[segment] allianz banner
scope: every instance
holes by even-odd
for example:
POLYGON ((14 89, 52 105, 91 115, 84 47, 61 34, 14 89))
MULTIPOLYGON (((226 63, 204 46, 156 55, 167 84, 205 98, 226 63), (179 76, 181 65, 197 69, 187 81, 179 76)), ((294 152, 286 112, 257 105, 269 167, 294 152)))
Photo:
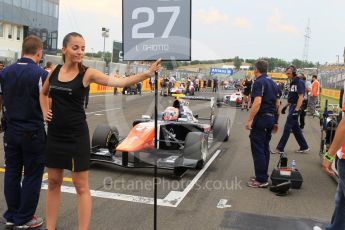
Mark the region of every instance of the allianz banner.
POLYGON ((229 68, 210 68, 209 74, 210 73, 211 75, 216 74, 232 75, 233 75, 234 71, 233 69, 229 68))

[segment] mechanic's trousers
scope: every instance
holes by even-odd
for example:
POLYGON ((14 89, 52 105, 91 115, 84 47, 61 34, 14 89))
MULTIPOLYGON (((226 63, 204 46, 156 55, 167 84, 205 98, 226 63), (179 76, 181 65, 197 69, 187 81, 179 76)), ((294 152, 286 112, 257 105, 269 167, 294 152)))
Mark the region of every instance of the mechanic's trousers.
POLYGON ((277 149, 278 150, 282 152, 283 152, 289 138, 291 131, 291 129, 300 147, 300 150, 303 150, 308 149, 308 145, 304 137, 298 122, 298 117, 295 118, 295 120, 292 116, 293 113, 295 109, 295 106, 291 106, 290 105, 289 112, 286 123, 284 129, 283 134, 278 144, 277 149))
POLYGON ((22 225, 31 220, 36 210, 38 204, 44 168, 44 152, 46 135, 44 128, 34 132, 13 131, 12 127, 6 127, 4 135, 4 141, 5 161, 6 167, 4 183, 4 193, 8 209, 3 215, 6 220, 13 223, 17 226, 22 225), (22 178, 23 166, 24 168, 24 177, 22 182, 22 178))
POLYGON ((250 136, 251 147, 254 164, 256 180, 261 183, 264 183, 268 181, 268 171, 270 156, 269 141, 270 143, 272 130, 274 126, 275 120, 274 116, 270 115, 256 115, 253 121, 250 136))
POLYGON ((312 115, 314 114, 316 110, 316 106, 318 99, 318 97, 316 96, 310 96, 309 99, 309 111, 312 115))
POLYGON ((308 104, 308 99, 304 99, 301 107, 300 114, 300 128, 303 129, 304 129, 305 125, 305 121, 306 111, 308 104))
POLYGON ((137 86, 137 91, 140 96, 142 93, 142 83, 138 83, 137 86))

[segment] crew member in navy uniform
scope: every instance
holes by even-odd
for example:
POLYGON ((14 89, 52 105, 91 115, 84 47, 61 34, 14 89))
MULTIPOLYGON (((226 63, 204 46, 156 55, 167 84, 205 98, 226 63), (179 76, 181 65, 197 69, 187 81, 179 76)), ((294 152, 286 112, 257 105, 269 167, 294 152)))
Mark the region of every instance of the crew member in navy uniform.
POLYGON ((256 80, 253 85, 252 92, 252 96, 254 100, 251 111, 246 123, 246 127, 250 132, 250 140, 255 172, 255 177, 251 178, 248 184, 249 187, 256 188, 266 188, 268 185, 268 170, 270 157, 269 143, 271 139, 272 133, 276 133, 278 129, 279 109, 280 102, 278 88, 275 82, 267 76, 268 64, 265 60, 260 60, 255 63, 254 73, 256 80))
MULTIPOLYGON (((304 137, 301 129, 299 125, 298 119, 300 112, 301 107, 304 99, 305 89, 305 85, 304 81, 297 76, 297 72, 295 66, 289 66, 286 70, 286 74, 291 81, 289 94, 288 95, 288 99, 289 111, 288 115, 284 129, 283 134, 277 146, 275 151, 271 153, 283 153, 291 132, 291 129, 299 145, 299 149, 295 153, 305 153, 311 150, 310 149, 304 137)), ((287 106, 284 107, 287 108, 287 106)))
POLYGON ((39 199, 44 168, 44 150, 46 137, 43 119, 39 101, 39 94, 43 84, 47 77, 48 73, 37 65, 42 56, 43 43, 37 36, 29 36, 23 41, 22 50, 23 56, 14 64, 7 67, 1 74, 1 87, 3 95, 4 113, 4 144, 6 171, 5 173, 4 190, 6 202, 8 208, 4 214, 6 221, 6 227, 12 227, 15 225, 17 229, 35 228, 40 226, 44 223, 41 217, 34 216, 38 203, 39 199), (22 181, 22 172, 24 168, 24 177, 22 181))

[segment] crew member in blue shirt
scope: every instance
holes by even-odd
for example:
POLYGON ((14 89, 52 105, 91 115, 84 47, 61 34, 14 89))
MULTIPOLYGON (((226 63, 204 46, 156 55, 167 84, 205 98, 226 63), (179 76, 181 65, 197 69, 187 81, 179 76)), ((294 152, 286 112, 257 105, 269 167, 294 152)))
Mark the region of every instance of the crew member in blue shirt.
POLYGON ((268 169, 270 157, 269 143, 271 139, 272 133, 277 132, 278 126, 280 98, 277 85, 272 79, 267 76, 268 64, 265 60, 260 60, 255 63, 254 73, 256 80, 253 85, 252 92, 253 103, 251 112, 246 122, 246 127, 250 132, 250 140, 255 172, 255 177, 251 178, 248 184, 249 187, 258 188, 266 188, 268 185, 268 169))
MULTIPOLYGON (((289 111, 284 129, 283 134, 277 146, 275 151, 271 153, 283 153, 291 132, 291 129, 299 145, 299 149, 295 153, 307 153, 310 149, 304 137, 299 124, 298 119, 300 112, 301 107, 304 99, 305 89, 305 85, 304 81, 300 79, 297 75, 297 69, 293 66, 289 66, 286 70, 286 74, 291 81, 289 94, 288 95, 288 101, 289 111)), ((287 108, 287 106, 284 107, 287 108)))
POLYGON ((16 229, 29 229, 38 227, 43 224, 42 218, 35 216, 36 209, 38 204, 44 168, 44 152, 46 136, 44 126, 43 117, 40 106, 39 99, 39 93, 42 86, 47 77, 48 73, 37 65, 42 56, 43 43, 39 37, 31 35, 24 39, 22 46, 22 57, 15 63, 9 66, 2 71, 0 79, 3 100, 4 120, 4 145, 6 169, 4 183, 4 193, 7 205, 7 209, 4 214, 6 221, 6 227, 12 227, 16 226, 16 229), (22 174, 24 168, 24 176, 22 181, 22 174))

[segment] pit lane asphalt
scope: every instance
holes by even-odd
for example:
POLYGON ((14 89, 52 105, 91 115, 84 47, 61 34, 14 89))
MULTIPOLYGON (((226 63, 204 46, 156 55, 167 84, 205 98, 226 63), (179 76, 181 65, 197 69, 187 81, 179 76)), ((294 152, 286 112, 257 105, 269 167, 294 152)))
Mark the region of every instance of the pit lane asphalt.
MULTIPOLYGON (((322 225, 330 220, 334 204, 334 195, 336 188, 336 183, 321 171, 318 157, 320 134, 318 121, 310 117, 306 118, 305 135, 312 151, 307 154, 296 154, 297 144, 294 137, 290 137, 286 150, 290 161, 295 158, 297 166, 302 173, 304 181, 301 190, 292 190, 288 196, 282 197, 276 196, 267 189, 253 189, 246 186, 249 177, 253 175, 253 166, 248 136, 249 132, 245 130, 244 125, 248 112, 239 110, 235 108, 221 108, 221 113, 232 114, 233 123, 229 141, 220 146, 221 152, 191 190, 177 207, 158 207, 158 229, 234 229, 245 230, 278 229, 311 229, 314 224, 322 225)), ((116 125, 119 129, 120 135, 128 133, 133 120, 144 114, 153 115, 153 93, 147 93, 142 96, 104 95, 94 95, 90 97, 89 107, 86 111, 91 137, 94 130, 99 123, 106 122, 116 125)), ((93 197, 93 209, 90 229, 113 230, 153 229, 153 205, 98 197, 93 197)), ((124 169, 110 165, 96 164, 90 169, 90 188, 94 190, 130 195, 138 197, 153 197, 152 169, 124 169)), ((76 198, 75 194, 62 193, 62 197, 58 223, 58 229, 77 229, 77 221, 76 198)), ((163 198, 171 191, 183 191, 191 180, 197 175, 198 171, 188 171, 182 180, 178 181, 171 178, 171 172, 159 170, 160 182, 158 186, 158 198, 163 198)), ((273 136, 270 146, 273 150, 279 140, 285 119, 282 114, 279 133, 273 136)), ((44 216, 44 204, 46 190, 42 190, 37 212, 38 216, 44 216)), ((160 96, 159 111, 172 102, 172 98, 160 96)), ((6 205, 3 193, 0 193, 0 214, 5 211, 6 205)), ((207 111, 207 106, 197 103, 196 109, 200 116, 207 111)), ((278 155, 271 155, 270 171, 277 165, 278 155)), ((0 157, 0 167, 4 161, 3 147, 1 144, 0 157)), ((3 192, 3 173, 0 172, 0 188, 3 192)), ((63 185, 67 187, 74 187, 67 179, 63 185)), ((66 171, 65 176, 70 178, 70 173, 66 171)), ((0 229, 5 229, 4 225, 0 225, 0 229)))

